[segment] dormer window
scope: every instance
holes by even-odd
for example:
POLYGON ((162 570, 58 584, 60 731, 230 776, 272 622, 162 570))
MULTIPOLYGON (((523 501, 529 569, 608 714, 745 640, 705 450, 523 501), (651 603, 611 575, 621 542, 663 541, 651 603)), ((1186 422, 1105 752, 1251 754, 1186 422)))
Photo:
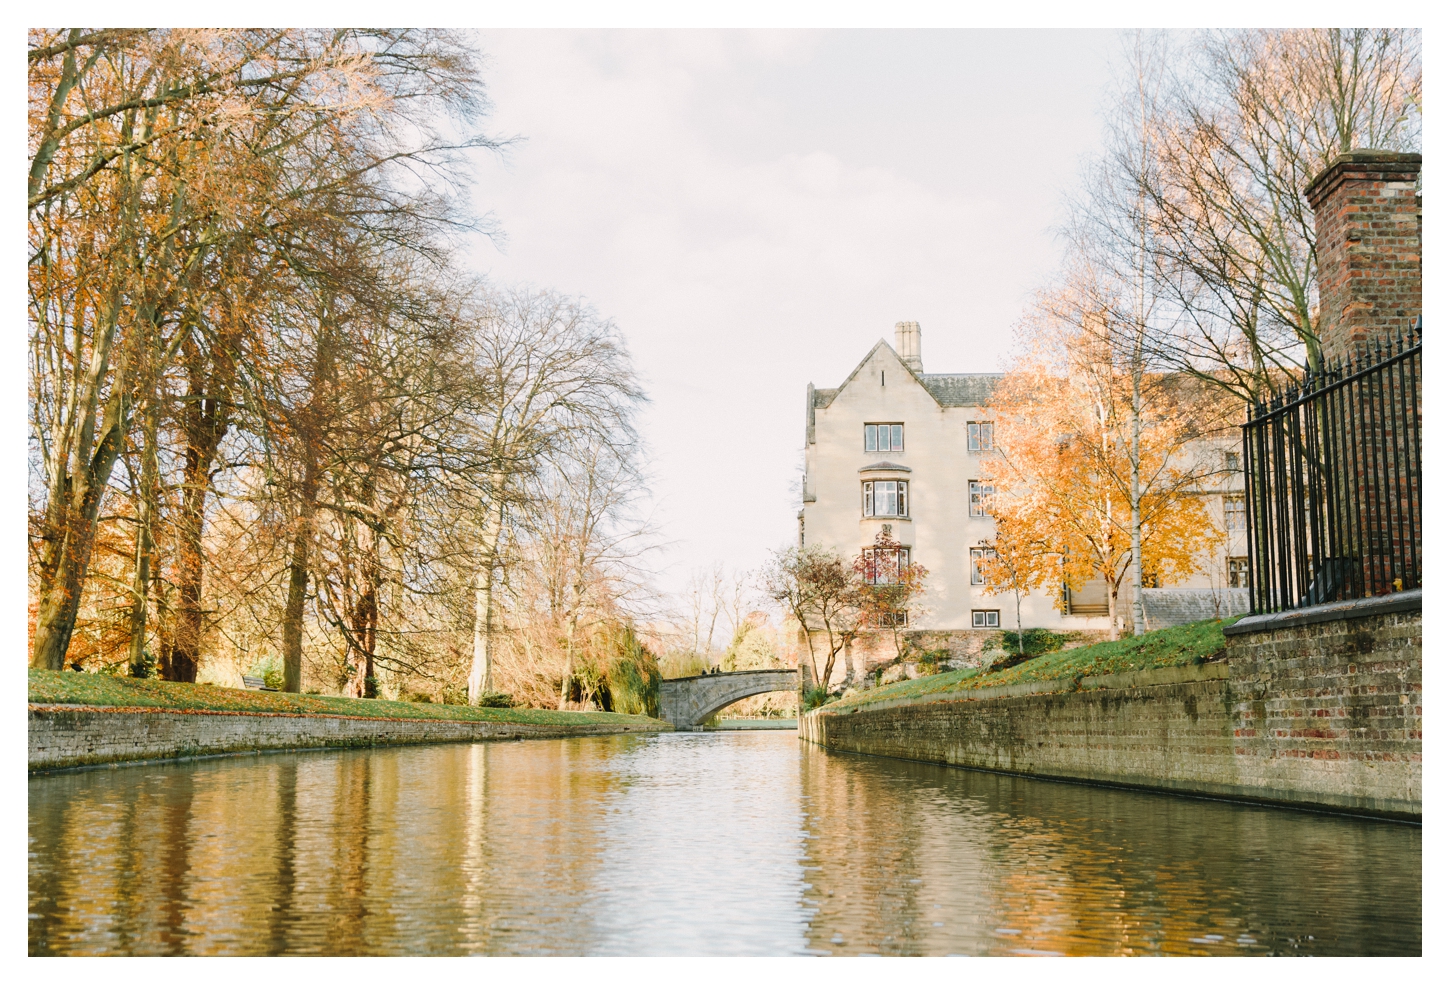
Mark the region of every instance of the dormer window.
POLYGON ((863 510, 863 517, 908 517, 908 482, 897 480, 875 480, 862 482, 863 510))
POLYGON ((899 452, 904 450, 904 426, 899 423, 867 423, 865 427, 865 452, 899 452))

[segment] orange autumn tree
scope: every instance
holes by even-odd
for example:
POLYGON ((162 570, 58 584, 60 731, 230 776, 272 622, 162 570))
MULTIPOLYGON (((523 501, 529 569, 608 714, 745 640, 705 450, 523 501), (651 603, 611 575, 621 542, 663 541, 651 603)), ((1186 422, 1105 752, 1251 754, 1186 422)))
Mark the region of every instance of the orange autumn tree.
POLYGON ((876 534, 872 547, 857 556, 852 566, 861 596, 859 607, 866 624, 873 628, 888 628, 892 634, 893 645, 898 659, 902 659, 904 640, 902 631, 921 610, 928 572, 920 563, 910 562, 907 550, 893 538, 887 527, 876 534))
MULTIPOLYGON (((1075 590, 1098 577, 1106 582, 1111 639, 1119 635, 1119 597, 1132 571, 1128 406, 1131 382, 1094 333, 1040 331, 1029 339, 1029 350, 1000 383, 993 398, 998 454, 983 463, 984 478, 996 487, 994 512, 999 524, 1024 550, 1017 552, 1021 582, 1030 587, 1055 589, 1060 580, 1075 590)), ((1201 441, 1216 419, 1212 402, 1199 399, 1191 381, 1161 377, 1140 397, 1141 419, 1140 456, 1143 568, 1166 585, 1190 576, 1222 537, 1197 493, 1214 466, 1203 458, 1201 441)), ((1003 560, 996 561, 997 581, 1004 584, 1003 560)))
POLYGON ((984 552, 979 567, 984 577, 986 595, 1012 594, 1015 602, 1018 656, 1025 657, 1021 611, 1022 598, 1035 586, 1051 584, 1060 574, 1060 555, 1055 542, 1043 538, 1045 531, 1025 527, 1006 518, 998 513, 994 539, 978 541, 984 552))

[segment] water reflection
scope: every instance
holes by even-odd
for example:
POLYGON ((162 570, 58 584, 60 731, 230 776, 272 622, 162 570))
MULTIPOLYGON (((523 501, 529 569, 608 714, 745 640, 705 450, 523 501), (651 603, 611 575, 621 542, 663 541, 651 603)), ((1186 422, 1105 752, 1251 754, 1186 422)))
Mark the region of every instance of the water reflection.
POLYGON ((635 736, 273 756, 62 774, 30 780, 30 952, 82 954, 593 954, 1420 953, 1420 830, 1413 827, 1033 781, 835 754, 798 744, 792 732, 635 736))
POLYGON ((1062 784, 827 753, 805 749, 801 765, 813 838, 807 850, 813 900, 821 912, 812 925, 810 948, 822 953, 961 954, 1260 954, 1265 953, 1400 954, 1420 952, 1420 831, 1415 827, 1062 784))

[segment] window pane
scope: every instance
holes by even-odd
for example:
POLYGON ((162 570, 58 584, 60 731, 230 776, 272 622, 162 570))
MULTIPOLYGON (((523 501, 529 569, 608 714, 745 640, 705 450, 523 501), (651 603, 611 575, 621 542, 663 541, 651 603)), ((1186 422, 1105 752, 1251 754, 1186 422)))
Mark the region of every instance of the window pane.
POLYGON ((878 505, 882 505, 881 499, 884 495, 884 509, 880 511, 884 515, 892 516, 897 515, 896 502, 896 482, 878 482, 878 505))
POLYGON ((993 444, 993 424, 989 422, 981 424, 981 450, 986 451, 992 450, 993 444))
POLYGON ((980 628, 984 626, 985 622, 983 613, 979 612, 972 612, 972 622, 974 628, 980 628))
POLYGON ((903 481, 898 483, 898 497, 899 515, 904 517, 909 515, 907 504, 907 483, 903 481))
POLYGON ((862 484, 863 502, 863 516, 870 517, 874 515, 873 504, 873 483, 867 482, 862 484))
POLYGON ((886 452, 890 450, 890 440, 889 425, 877 425, 878 447, 879 451, 886 452))
POLYGON ((903 425, 891 425, 891 451, 903 451, 903 425))
POLYGON ((969 452, 976 452, 980 450, 979 425, 971 422, 968 426, 968 448, 969 452))
POLYGON ((999 624, 999 613, 996 611, 991 611, 987 613, 987 623, 988 627, 997 627, 999 624))
POLYGON ((877 434, 875 425, 866 425, 865 430, 865 451, 877 451, 877 434))

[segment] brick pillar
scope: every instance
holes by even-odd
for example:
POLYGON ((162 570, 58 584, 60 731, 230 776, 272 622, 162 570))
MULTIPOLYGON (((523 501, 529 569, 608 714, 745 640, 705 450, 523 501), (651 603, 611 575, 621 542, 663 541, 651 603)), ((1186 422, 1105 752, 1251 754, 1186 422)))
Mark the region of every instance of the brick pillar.
POLYGON ((1336 158, 1304 191, 1315 213, 1320 304, 1319 335, 1324 356, 1330 360, 1346 358, 1365 344, 1392 339, 1407 331, 1412 320, 1421 314, 1421 206, 1414 187, 1421 168, 1421 155, 1378 150, 1353 150, 1336 158))

